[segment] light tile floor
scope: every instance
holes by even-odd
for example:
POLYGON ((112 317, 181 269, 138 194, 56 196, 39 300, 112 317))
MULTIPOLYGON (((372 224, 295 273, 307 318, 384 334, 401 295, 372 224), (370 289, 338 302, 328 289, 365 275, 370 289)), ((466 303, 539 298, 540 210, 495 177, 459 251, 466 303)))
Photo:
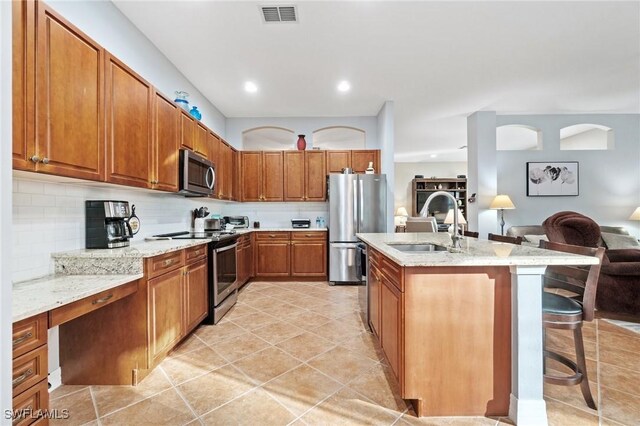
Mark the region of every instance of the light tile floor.
MULTIPOLYGON (((174 351, 138 386, 62 386, 51 393, 51 409, 69 409, 71 416, 64 425, 97 424, 140 425, 148 424, 295 425, 338 425, 343 424, 384 425, 495 425, 510 422, 505 419, 475 418, 418 418, 401 398, 379 348, 365 327, 363 319, 364 287, 330 286, 326 283, 272 282, 254 282, 244 287, 233 310, 217 326, 201 326, 174 351)), ((599 411, 588 410, 577 387, 544 386, 550 425, 640 425, 640 334, 601 319, 585 325, 585 343, 589 361, 588 369, 599 411)), ((572 340, 566 332, 553 331, 548 334, 549 345, 561 351, 573 353, 572 340)), ((561 369, 557 364, 549 363, 549 367, 561 369)))

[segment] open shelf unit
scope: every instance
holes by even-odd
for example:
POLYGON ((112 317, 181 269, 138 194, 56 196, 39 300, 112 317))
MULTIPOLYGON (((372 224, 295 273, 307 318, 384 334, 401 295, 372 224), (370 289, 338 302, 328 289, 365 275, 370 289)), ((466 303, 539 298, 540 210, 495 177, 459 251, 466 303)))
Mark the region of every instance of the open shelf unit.
MULTIPOLYGON (((466 219, 467 213, 467 178, 416 178, 412 180, 412 205, 411 216, 418 216, 427 198, 433 193, 439 191, 445 191, 451 193, 458 201, 458 205, 460 210, 466 219)), ((440 225, 443 221, 448 209, 442 200, 437 206, 435 200, 430 209, 430 215, 435 215, 440 225)))

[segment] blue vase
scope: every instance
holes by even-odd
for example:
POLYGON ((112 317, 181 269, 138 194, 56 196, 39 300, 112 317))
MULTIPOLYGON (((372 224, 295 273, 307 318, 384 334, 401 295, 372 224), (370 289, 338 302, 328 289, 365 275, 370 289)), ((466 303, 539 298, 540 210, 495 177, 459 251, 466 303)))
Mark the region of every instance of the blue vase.
POLYGON ((196 106, 193 106, 191 110, 189 111, 190 115, 197 119, 198 120, 200 120, 202 116, 200 112, 197 108, 196 106))

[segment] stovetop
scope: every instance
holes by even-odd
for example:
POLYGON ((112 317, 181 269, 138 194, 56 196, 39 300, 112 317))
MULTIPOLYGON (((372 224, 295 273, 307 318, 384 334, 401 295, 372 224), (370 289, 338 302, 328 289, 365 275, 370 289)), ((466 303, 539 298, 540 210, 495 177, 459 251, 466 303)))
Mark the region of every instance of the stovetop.
POLYGON ((214 231, 196 232, 192 232, 186 231, 163 234, 153 235, 157 238, 176 239, 210 239, 216 241, 222 241, 220 240, 231 238, 237 235, 235 231, 214 231))

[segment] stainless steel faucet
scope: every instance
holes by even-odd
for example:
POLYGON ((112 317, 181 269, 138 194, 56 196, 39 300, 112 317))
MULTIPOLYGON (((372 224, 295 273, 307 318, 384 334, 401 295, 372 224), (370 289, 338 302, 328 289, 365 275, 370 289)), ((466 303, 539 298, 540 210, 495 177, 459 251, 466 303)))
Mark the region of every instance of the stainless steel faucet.
POLYGON ((452 200, 454 208, 454 213, 453 217, 454 225, 454 232, 452 236, 452 244, 454 248, 461 248, 461 241, 462 237, 458 233, 458 207, 457 200, 450 192, 442 191, 438 191, 431 194, 427 199, 423 207, 420 212, 420 217, 428 217, 428 208, 431 202, 435 197, 440 196, 444 196, 452 200))

